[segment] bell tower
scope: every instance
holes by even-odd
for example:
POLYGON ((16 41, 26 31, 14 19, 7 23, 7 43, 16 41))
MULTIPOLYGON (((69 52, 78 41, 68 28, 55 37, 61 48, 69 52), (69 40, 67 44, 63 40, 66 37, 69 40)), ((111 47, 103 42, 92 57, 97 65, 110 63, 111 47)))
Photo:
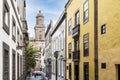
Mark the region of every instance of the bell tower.
POLYGON ((42 13, 41 12, 40 10, 36 17, 36 24, 34 30, 35 28, 35 40, 38 41, 44 41, 45 39, 45 30, 44 21, 44 17, 42 13))

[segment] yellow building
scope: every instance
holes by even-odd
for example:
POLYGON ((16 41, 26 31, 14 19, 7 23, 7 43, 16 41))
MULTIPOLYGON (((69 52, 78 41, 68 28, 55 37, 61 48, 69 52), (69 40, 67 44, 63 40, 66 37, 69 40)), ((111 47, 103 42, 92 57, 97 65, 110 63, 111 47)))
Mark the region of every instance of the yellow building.
POLYGON ((95 80, 95 63, 94 46, 94 0, 69 0, 65 7, 66 8, 67 18, 66 24, 67 26, 67 37, 66 46, 67 56, 66 73, 66 79, 69 80, 95 80))
POLYGON ((66 21, 67 30, 66 39, 66 55, 67 59, 66 66, 66 79, 69 80, 120 80, 120 34, 120 25, 120 0, 114 0, 116 1, 110 0, 69 0, 65 7, 66 9, 67 16, 66 21))
POLYGON ((99 71, 98 69, 99 75, 99 80, 120 80, 120 0, 98 0, 98 51, 99 71))

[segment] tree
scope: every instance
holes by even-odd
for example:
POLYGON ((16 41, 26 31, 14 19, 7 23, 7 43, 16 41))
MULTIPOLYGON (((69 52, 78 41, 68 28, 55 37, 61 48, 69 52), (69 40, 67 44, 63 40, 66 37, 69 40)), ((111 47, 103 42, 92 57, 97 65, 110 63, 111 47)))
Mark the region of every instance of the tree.
POLYGON ((28 43, 27 42, 26 50, 26 54, 27 66, 27 70, 28 74, 31 70, 32 68, 33 70, 36 64, 36 61, 34 57, 34 54, 38 52, 38 50, 34 48, 28 43))

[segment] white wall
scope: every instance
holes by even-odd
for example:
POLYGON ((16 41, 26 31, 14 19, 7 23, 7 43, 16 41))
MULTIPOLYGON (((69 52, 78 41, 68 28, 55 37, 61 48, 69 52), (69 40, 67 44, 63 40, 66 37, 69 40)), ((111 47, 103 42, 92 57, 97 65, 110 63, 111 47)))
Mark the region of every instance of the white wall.
POLYGON ((0 0, 0 80, 2 80, 2 75, 3 71, 2 67, 3 63, 2 64, 3 61, 2 56, 2 52, 1 54, 2 50, 2 40, 1 42, 2 36, 1 37, 2 32, 1 29, 2 31, 2 7, 3 3, 2 5, 3 1, 4 0, 0 0))
MULTIPOLYGON (((54 52, 57 51, 59 51, 59 55, 58 60, 60 56, 60 55, 64 55, 62 56, 65 57, 65 19, 61 24, 60 26, 57 26, 58 28, 52 36, 52 56, 53 54, 52 59, 55 60, 54 56, 54 52)), ((63 69, 62 65, 60 65, 62 64, 65 63, 61 60, 58 61, 58 65, 59 66, 58 69, 58 73, 63 76, 62 73, 64 73, 64 69, 63 69), (60 64, 59 63, 61 62, 62 63, 60 64)), ((54 80, 55 79, 55 75, 52 75, 52 79, 54 80)), ((55 64, 55 63, 56 62, 52 62, 52 65, 55 64)), ((51 71, 55 71, 55 70, 55 68, 51 68, 54 69, 54 70, 51 71)), ((59 77, 57 78, 62 79, 61 77, 59 77)), ((57 65, 54 65, 54 66, 55 67, 57 65)), ((65 64, 63 65, 64 66, 65 66, 65 64)), ((64 67, 64 68, 65 68, 66 67, 64 67)), ((63 80, 64 80, 65 79, 63 79, 63 80)), ((53 67, 53 66, 52 66, 52 67, 53 67)))
MULTIPOLYGON (((19 30, 21 35, 22 35, 22 32, 20 28, 20 24, 22 27, 22 25, 21 21, 19 26, 19 24, 14 11, 11 3, 11 0, 7 0, 8 4, 10 8, 9 10, 10 12, 10 34, 8 35, 3 28, 3 19, 2 21, 3 17, 1 16, 3 16, 2 12, 3 14, 3 1, 5 0, 0 0, 0 80, 3 80, 3 75, 2 77, 3 73, 3 51, 2 53, 3 49, 2 44, 4 42, 9 45, 10 49, 10 56, 9 54, 10 62, 10 70, 9 68, 10 72, 9 70, 10 74, 10 80, 12 80, 12 49, 16 50, 16 53, 16 55, 18 51, 19 55, 22 55, 22 50, 17 50, 16 49, 17 43, 17 26, 19 30), (12 39, 12 15, 14 17, 16 24, 16 41, 15 43, 12 39)), ((17 77, 17 55, 16 56, 16 79, 17 77)), ((18 13, 17 14, 20 21, 20 17, 18 13)), ((15 1, 15 8, 17 6, 15 1)), ((19 67, 20 69, 20 66, 19 67)))

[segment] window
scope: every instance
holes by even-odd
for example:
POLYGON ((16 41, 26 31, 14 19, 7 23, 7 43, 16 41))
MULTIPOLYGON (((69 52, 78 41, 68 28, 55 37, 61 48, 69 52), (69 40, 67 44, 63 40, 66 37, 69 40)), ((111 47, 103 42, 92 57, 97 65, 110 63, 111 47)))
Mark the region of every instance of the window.
POLYGON ((71 73, 72 75, 72 70, 71 63, 69 65, 69 79, 72 80, 72 76, 71 73))
POLYGON ((19 80, 19 53, 17 53, 17 79, 19 80))
POLYGON ((68 45, 68 55, 69 59, 71 59, 72 49, 72 44, 70 42, 68 45))
POLYGON ((62 69, 63 71, 62 66, 62 60, 60 60, 60 76, 62 76, 62 69))
POLYGON ((84 18, 82 19, 84 19, 84 23, 87 23, 89 18, 89 14, 88 5, 88 0, 86 0, 83 7, 84 9, 83 8, 84 11, 83 16, 84 14, 84 18))
POLYGON ((58 38, 56 38, 56 51, 60 50, 59 49, 58 44, 57 46, 58 42, 58 38))
POLYGON ((105 34, 106 32, 106 24, 105 24, 101 26, 101 34, 105 34))
POLYGON ((9 34, 9 25, 10 19, 9 21, 10 17, 9 19, 10 16, 9 13, 9 9, 8 5, 6 1, 4 1, 3 14, 3 29, 7 32, 5 33, 9 34))
POLYGON ((39 37, 40 41, 42 39, 42 35, 40 33, 39 37))
POLYGON ((84 62, 84 80, 89 80, 89 63, 88 62, 84 62))
POLYGON ((88 42, 89 38, 89 34, 88 33, 84 35, 84 43, 83 41, 84 45, 83 44, 84 47, 83 48, 85 49, 83 50, 84 52, 84 56, 88 56, 89 54, 89 43, 88 42))
POLYGON ((55 63, 56 61, 53 61, 53 72, 55 75, 55 66, 56 68, 55 63))
POLYGON ((62 70, 61 68, 62 74, 61 72, 63 78, 64 74, 65 69, 64 71, 65 66, 64 65, 64 61, 63 60, 61 66, 62 64, 62 70))
POLYGON ((68 66, 66 68, 68 71, 68 66))
POLYGON ((12 28, 12 38, 15 42, 16 40, 16 26, 14 18, 13 17, 12 28))
POLYGON ((22 35, 20 35, 20 45, 22 45, 22 35))
POLYGON ((72 23, 71 19, 69 19, 68 24, 68 35, 72 35, 71 34, 72 23))
POLYGON ((49 33, 49 43, 51 43, 51 33, 49 33))
POLYGON ((57 37, 58 40, 58 44, 57 42, 58 48, 58 52, 60 49, 60 44, 59 35, 58 38, 57 37))
POLYGON ((101 67, 102 69, 106 69, 106 63, 101 63, 101 67))
POLYGON ((62 61, 58 60, 58 74, 60 77, 61 67, 61 62, 62 61))
POLYGON ((52 73, 54 73, 54 62, 52 62, 52 73))
POLYGON ((61 43, 60 40, 61 42, 60 34, 59 35, 59 51, 61 48, 61 43))
POLYGON ((76 27, 79 23, 79 12, 78 10, 75 14, 75 25, 76 27))
POLYGON ((20 36, 19 29, 17 29, 17 43, 19 46, 20 42, 19 44, 20 38, 20 36))
POLYGON ((79 41, 80 40, 76 39, 74 41, 74 47, 75 51, 78 51, 79 49, 79 41))
POLYGON ((3 41, 3 80, 9 80, 9 46, 5 43, 3 41))
POLYGON ((62 42, 62 37, 63 36, 59 35, 60 39, 60 51, 62 48, 62 44, 61 46, 62 42))
POLYGON ((54 39, 54 53, 56 50, 56 43, 54 39))
POLYGON ((20 57, 20 73, 22 76, 22 54, 20 57))
POLYGON ((12 66, 13 70, 12 68, 12 74, 13 72, 12 76, 12 80, 15 80, 15 76, 17 76, 15 74, 16 70, 15 72, 16 69, 15 64, 16 66, 15 61, 16 61, 15 56, 15 52, 16 54, 15 50, 12 49, 12 56, 13 54, 12 63, 13 65, 12 66))
POLYGON ((62 49, 64 49, 64 31, 62 31, 62 49))
POLYGON ((21 1, 17 0, 17 8, 19 14, 20 12, 20 8, 19 10, 20 6, 19 8, 20 4, 20 2, 21 1))

